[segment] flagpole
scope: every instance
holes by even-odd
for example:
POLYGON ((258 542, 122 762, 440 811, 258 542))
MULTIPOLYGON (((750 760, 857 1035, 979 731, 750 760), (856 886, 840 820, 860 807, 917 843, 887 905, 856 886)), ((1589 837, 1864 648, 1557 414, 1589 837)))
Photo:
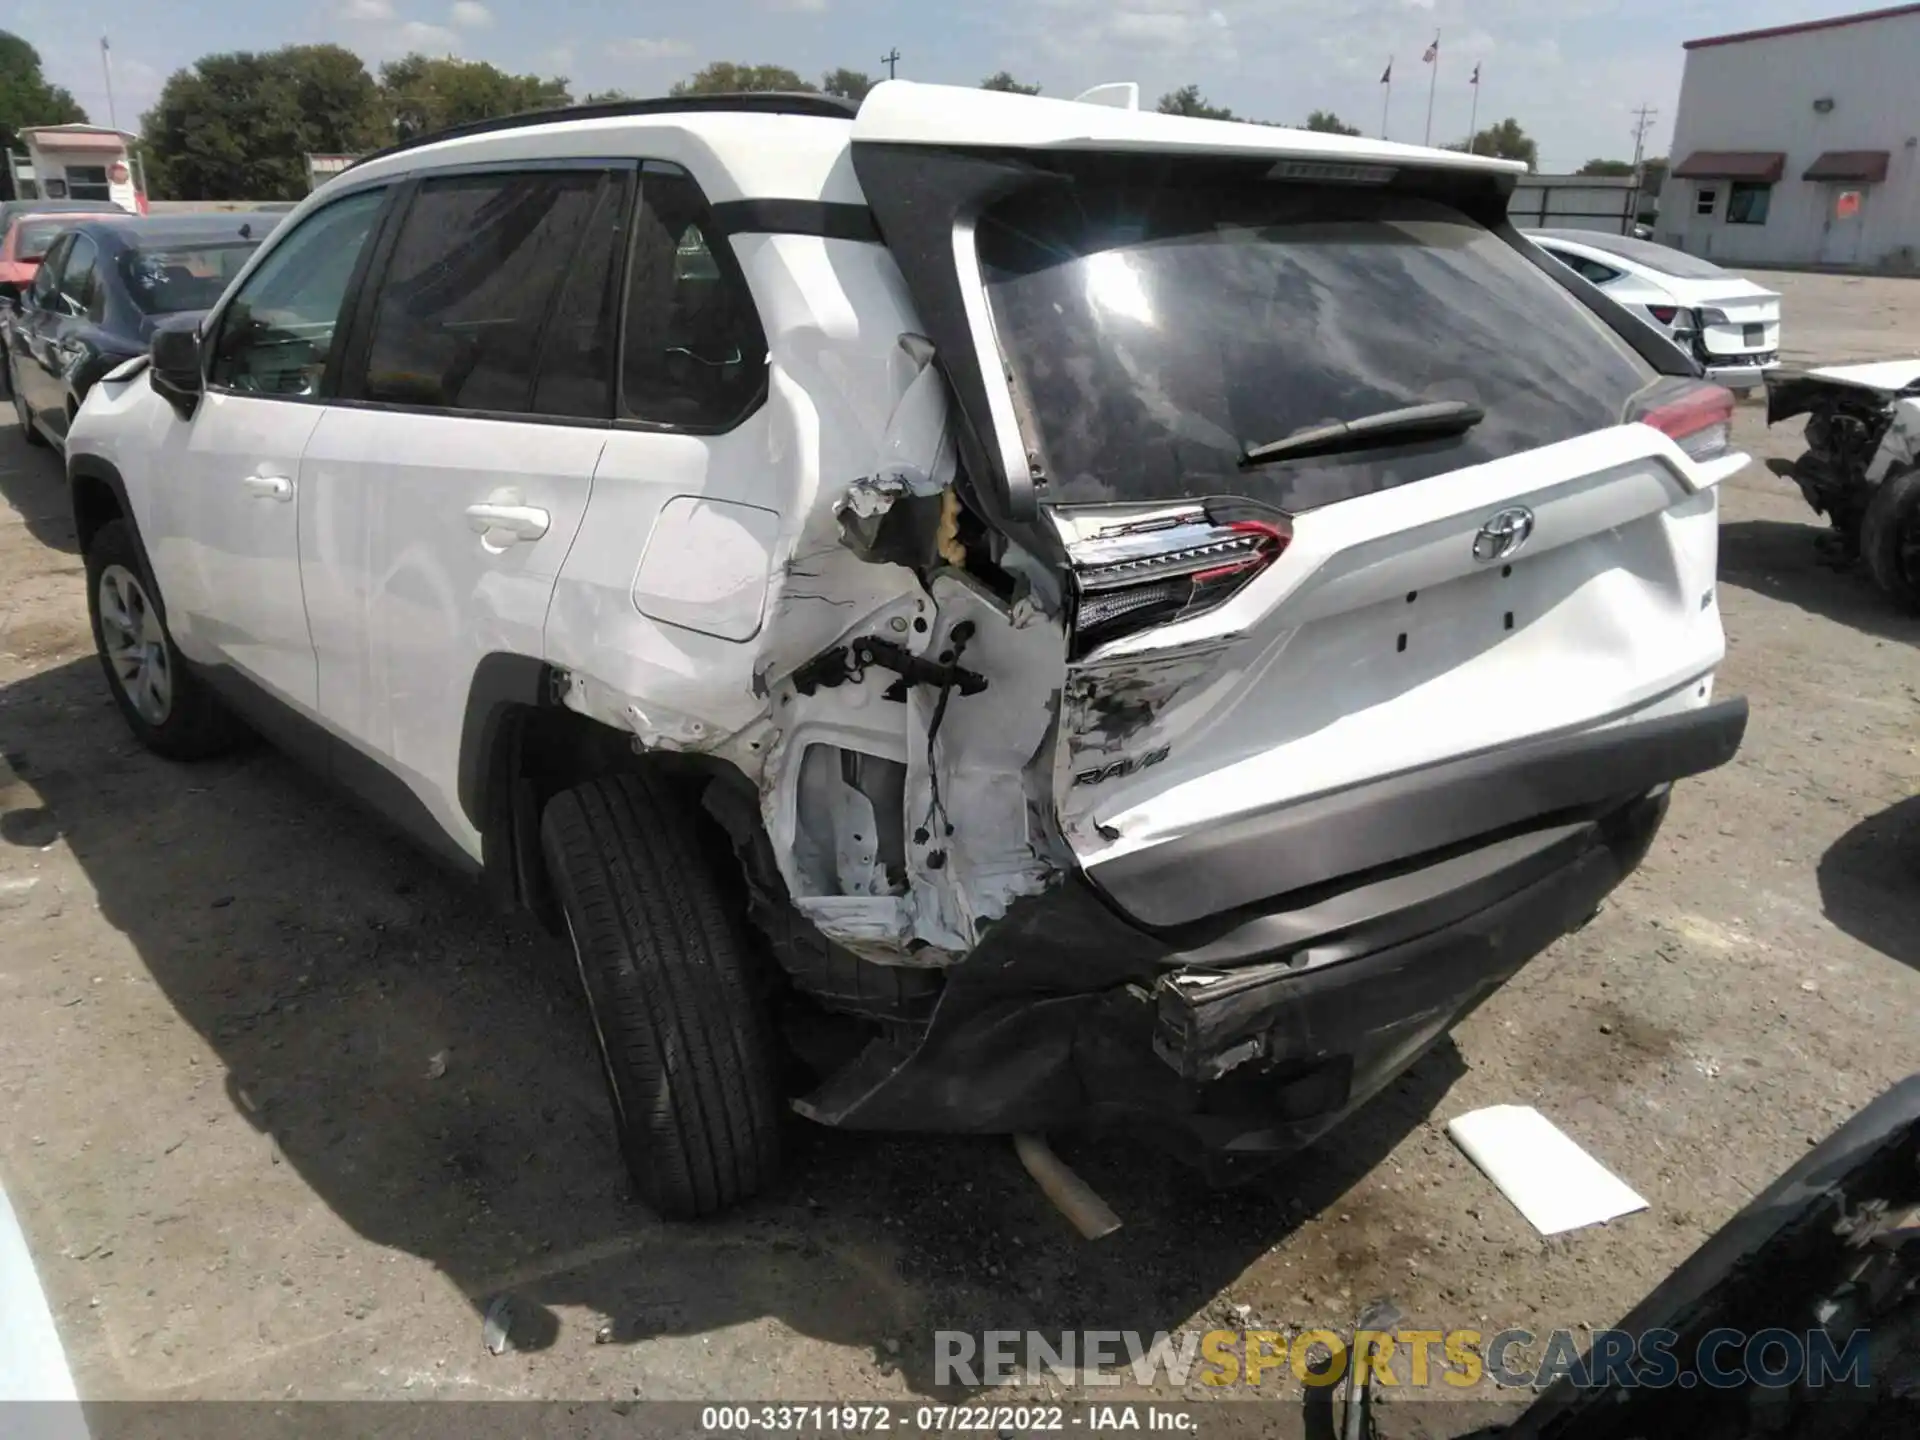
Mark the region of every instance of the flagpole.
POLYGON ((100 45, 111 129, 118 130, 112 82, 109 41, 103 34, 100 45))
POLYGON ((1440 61, 1439 47, 1441 35, 1437 28, 1433 49, 1432 73, 1430 77, 1430 90, 1424 143, 1431 146, 1431 131, 1435 92, 1440 61))
POLYGON ((1472 86, 1472 99, 1470 113, 1469 142, 1468 149, 1469 153, 1474 153, 1475 143, 1477 136, 1477 106, 1480 86, 1479 81, 1479 66, 1476 64, 1472 86))

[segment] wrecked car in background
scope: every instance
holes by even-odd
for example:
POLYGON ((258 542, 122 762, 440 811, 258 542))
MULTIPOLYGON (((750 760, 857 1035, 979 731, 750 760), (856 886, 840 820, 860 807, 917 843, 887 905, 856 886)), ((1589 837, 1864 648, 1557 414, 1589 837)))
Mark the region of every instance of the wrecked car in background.
POLYGON ((544 112, 408 143, 350 168, 292 214, 198 332, 174 331, 92 393, 68 444, 76 511, 107 679, 131 727, 163 754, 217 751, 238 714, 297 744, 448 857, 571 937, 626 1154, 640 1193, 666 1214, 702 1215, 756 1193, 776 1174, 783 1110, 846 1127, 1027 1134, 1094 1122, 1127 1123, 1195 1160, 1278 1154, 1325 1134, 1551 942, 1586 921, 1652 843, 1675 780, 1726 762, 1744 733, 1745 701, 1717 697, 1716 487, 1746 463, 1730 446, 1731 397, 1674 346, 1520 237, 1505 217, 1518 165, 1447 151, 971 90, 888 81, 856 108, 821 96, 705 96, 544 112))
POLYGON ((1768 468, 1797 484, 1809 505, 1832 522, 1837 560, 1862 563, 1876 585, 1907 612, 1920 614, 1920 359, 1821 368, 1767 377, 1768 425, 1804 415, 1806 452, 1796 460, 1769 459, 1768 468))

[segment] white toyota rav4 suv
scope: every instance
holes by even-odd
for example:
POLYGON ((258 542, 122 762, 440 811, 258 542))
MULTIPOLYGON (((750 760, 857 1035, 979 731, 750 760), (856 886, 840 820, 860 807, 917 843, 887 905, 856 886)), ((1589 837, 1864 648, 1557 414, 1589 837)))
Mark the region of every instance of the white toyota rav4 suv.
POLYGON ((624 1150, 641 1193, 666 1214, 705 1214, 768 1184, 787 1110, 836 1126, 1016 1134, 1097 1121, 1151 1132, 1194 1160, 1282 1153, 1327 1132, 1554 939, 1582 924, 1649 847, 1674 780, 1726 762, 1743 735, 1745 702, 1717 700, 1716 486, 1736 471, 1729 400, 1674 346, 1522 238, 1505 218, 1516 166, 1447 151, 894 81, 855 108, 818 96, 706 97, 548 112, 437 135, 363 160, 297 207, 197 328, 172 330, 92 392, 66 449, 98 645, 125 719, 160 754, 205 756, 250 726, 303 753, 490 887, 571 936, 624 1150))

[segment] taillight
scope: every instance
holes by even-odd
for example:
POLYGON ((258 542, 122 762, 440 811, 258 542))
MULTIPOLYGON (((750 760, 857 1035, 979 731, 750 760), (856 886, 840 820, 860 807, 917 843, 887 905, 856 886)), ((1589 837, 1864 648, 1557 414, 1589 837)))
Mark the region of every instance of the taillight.
POLYGON ((1629 418, 1652 427, 1671 437, 1688 456, 1696 460, 1708 460, 1727 453, 1731 446, 1731 425, 1736 401, 1732 393, 1721 386, 1695 381, 1673 380, 1654 387, 1640 402, 1640 408, 1629 418))
POLYGON ((1671 326, 1680 313, 1680 307, 1669 305, 1649 305, 1647 308, 1650 315, 1659 323, 1664 326, 1671 326))
POLYGON ((1072 653, 1075 659, 1116 638, 1193 616, 1222 604, 1278 558, 1292 536, 1287 520, 1280 516, 1215 518, 1204 507, 1192 505, 1130 521, 1119 521, 1067 542, 1076 598, 1072 653))

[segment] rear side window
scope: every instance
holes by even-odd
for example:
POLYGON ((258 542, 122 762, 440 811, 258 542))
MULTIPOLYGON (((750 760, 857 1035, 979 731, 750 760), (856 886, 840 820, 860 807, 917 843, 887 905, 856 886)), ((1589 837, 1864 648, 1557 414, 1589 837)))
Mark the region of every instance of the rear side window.
POLYGON ((123 252, 119 263, 127 292, 142 311, 152 315, 211 309, 257 247, 254 241, 242 241, 219 244, 194 245, 123 252))
POLYGON ((61 269, 58 291, 63 311, 73 317, 89 316, 98 319, 97 303, 101 298, 97 270, 98 252, 95 242, 83 235, 76 235, 61 269))
POLYGON ((607 176, 600 170, 556 170, 521 173, 451 177, 422 183, 409 206, 376 299, 363 392, 365 399, 439 409, 511 413, 531 412, 542 335, 601 197, 607 176))
POLYGON ((1601 321, 1499 237, 1442 201, 1392 190, 1247 180, 1186 182, 1166 167, 1140 167, 1031 190, 990 212, 976 233, 997 336, 1047 479, 1043 498, 1065 504, 1241 495, 1294 511, 1408 483, 1618 424, 1628 400, 1654 375, 1601 321), (1242 468, 1245 450, 1312 427, 1449 399, 1481 407, 1486 418, 1463 435, 1242 468))
POLYGON ((1573 270, 1595 285, 1604 285, 1618 278, 1622 272, 1585 256, 1549 247, 1542 247, 1552 257, 1573 270))
POLYGON ((624 416, 663 428, 711 431, 728 429, 758 404, 766 385, 767 342, 745 282, 720 240, 706 201, 691 176, 674 166, 650 161, 644 169, 632 243, 621 390, 624 416))

